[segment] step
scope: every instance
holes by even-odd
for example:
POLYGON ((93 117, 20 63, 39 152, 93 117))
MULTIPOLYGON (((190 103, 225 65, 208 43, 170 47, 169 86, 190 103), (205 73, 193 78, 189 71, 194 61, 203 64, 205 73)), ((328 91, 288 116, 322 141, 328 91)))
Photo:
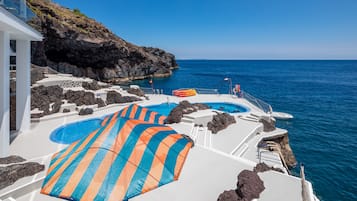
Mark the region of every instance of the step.
POLYGON ((189 115, 183 115, 183 118, 192 119, 192 120, 196 118, 189 115))
POLYGON ((241 144, 243 145, 239 147, 233 154, 233 155, 238 157, 242 157, 243 154, 247 151, 248 147, 249 147, 247 143, 243 143, 245 144, 241 144))
POLYGON ((190 119, 190 118, 183 117, 181 120, 181 122, 188 123, 193 123, 194 121, 194 119, 190 119))

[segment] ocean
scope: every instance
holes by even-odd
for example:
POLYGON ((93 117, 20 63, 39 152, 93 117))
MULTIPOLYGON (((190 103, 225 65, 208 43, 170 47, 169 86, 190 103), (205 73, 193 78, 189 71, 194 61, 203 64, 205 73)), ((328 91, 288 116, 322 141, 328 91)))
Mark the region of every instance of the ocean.
MULTIPOLYGON (((173 75, 168 78, 154 79, 154 87, 164 89, 167 94, 173 89, 182 88, 212 88, 217 89, 222 93, 228 93, 228 84, 223 78, 228 77, 232 79, 233 84, 240 84, 242 89, 255 96, 271 104, 274 111, 286 112, 294 115, 294 119, 290 121, 278 121, 277 126, 288 130, 291 146, 299 163, 303 163, 305 167, 305 173, 308 180, 312 182, 316 194, 323 201, 357 201, 357 61, 288 61, 260 60, 255 61, 237 60, 178 60, 179 69, 174 71, 173 75)), ((140 85, 149 87, 148 80, 134 82, 140 85)), ((298 175, 298 167, 292 171, 298 175)))

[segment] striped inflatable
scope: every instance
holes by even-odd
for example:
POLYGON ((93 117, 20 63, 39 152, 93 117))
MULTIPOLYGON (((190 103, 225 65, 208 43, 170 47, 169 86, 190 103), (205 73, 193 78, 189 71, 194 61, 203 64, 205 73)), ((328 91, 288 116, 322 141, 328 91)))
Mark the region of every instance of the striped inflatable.
POLYGON ((131 119, 141 120, 146 122, 158 124, 163 124, 167 117, 156 112, 148 110, 147 108, 143 107, 140 106, 136 104, 129 105, 131 106, 126 107, 118 112, 118 116, 121 117, 131 119))
POLYGON ((77 141, 53 156, 42 188, 41 193, 69 200, 87 200, 103 201, 106 200, 126 200, 178 179, 179 175, 192 144, 188 140, 171 128, 161 124, 155 124, 138 120, 118 117, 119 112, 107 118, 104 126, 92 133, 87 137, 77 141))

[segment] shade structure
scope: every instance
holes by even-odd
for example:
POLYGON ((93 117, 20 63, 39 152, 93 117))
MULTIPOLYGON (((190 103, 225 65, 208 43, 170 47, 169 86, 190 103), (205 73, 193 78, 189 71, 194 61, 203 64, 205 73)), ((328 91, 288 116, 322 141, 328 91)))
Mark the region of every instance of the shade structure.
POLYGON ((192 143, 182 135, 176 133, 176 131, 169 127, 161 124, 155 124, 138 120, 118 117, 119 112, 110 116, 105 125, 95 131, 86 137, 72 144, 63 150, 53 155, 45 180, 42 187, 41 193, 69 200, 126 200, 133 197, 178 179, 180 173, 192 143))
POLYGON ((136 104, 129 105, 131 106, 126 107, 118 112, 119 113, 118 116, 125 118, 135 119, 158 124, 163 124, 167 117, 158 113, 154 111, 149 110, 148 108, 142 107, 136 104))

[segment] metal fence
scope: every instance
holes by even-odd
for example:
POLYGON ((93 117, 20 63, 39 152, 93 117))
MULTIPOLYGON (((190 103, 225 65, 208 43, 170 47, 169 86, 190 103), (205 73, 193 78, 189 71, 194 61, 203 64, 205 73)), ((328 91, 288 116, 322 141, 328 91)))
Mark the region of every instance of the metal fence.
POLYGON ((214 89, 200 88, 195 88, 195 89, 198 94, 219 94, 219 93, 218 89, 214 89))
POLYGON ((257 98, 246 92, 242 90, 241 93, 241 98, 243 98, 250 102, 250 103, 254 105, 266 113, 271 114, 273 112, 272 109, 271 105, 257 98))

